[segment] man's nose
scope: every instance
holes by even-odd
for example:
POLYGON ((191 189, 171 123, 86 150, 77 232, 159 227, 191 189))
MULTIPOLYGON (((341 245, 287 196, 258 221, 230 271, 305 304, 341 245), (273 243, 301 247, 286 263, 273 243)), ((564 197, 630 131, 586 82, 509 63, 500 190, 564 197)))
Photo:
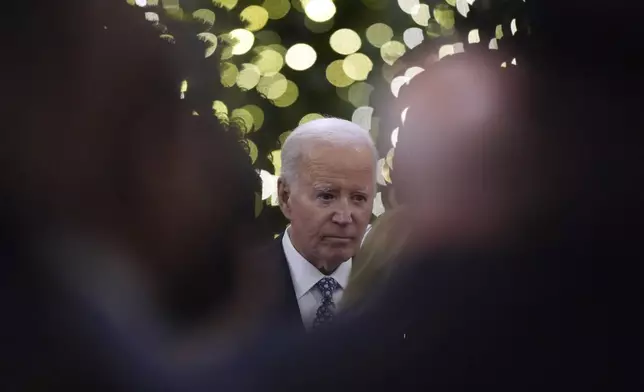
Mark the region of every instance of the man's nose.
POLYGON ((346 203, 342 203, 342 205, 338 206, 332 217, 333 222, 339 225, 347 225, 352 223, 352 215, 351 211, 349 207, 346 203))

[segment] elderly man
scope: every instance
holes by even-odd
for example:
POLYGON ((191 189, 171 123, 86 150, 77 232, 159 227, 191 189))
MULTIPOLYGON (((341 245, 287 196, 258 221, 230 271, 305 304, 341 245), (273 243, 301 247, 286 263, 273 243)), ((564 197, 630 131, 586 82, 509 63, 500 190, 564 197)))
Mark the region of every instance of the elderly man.
POLYGON ((309 122, 297 128, 285 141, 282 151, 282 174, 278 182, 280 208, 290 223, 284 234, 278 239, 280 257, 286 277, 285 312, 307 329, 315 328, 332 320, 335 308, 347 283, 351 269, 351 259, 359 247, 370 219, 375 191, 375 169, 377 153, 369 134, 354 123, 336 118, 326 118, 309 122))

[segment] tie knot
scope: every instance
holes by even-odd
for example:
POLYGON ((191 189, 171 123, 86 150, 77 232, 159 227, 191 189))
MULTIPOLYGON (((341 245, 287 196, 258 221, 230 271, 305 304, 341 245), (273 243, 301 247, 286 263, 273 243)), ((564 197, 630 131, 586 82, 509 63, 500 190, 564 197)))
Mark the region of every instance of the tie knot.
POLYGON ((316 285, 322 294, 323 298, 332 298, 333 293, 339 288, 338 282, 334 278, 326 277, 320 280, 316 285))

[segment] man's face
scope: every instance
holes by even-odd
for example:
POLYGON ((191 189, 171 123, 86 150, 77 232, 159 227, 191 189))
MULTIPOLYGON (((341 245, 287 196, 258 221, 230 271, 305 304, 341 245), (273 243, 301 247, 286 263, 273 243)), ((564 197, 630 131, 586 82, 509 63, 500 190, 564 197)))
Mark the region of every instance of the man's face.
POLYGON ((280 204, 282 211, 291 222, 289 234, 295 247, 307 260, 320 269, 332 271, 343 262, 354 256, 359 247, 371 214, 374 195, 374 160, 370 147, 345 147, 319 142, 306 150, 301 160, 296 184, 287 184, 280 180, 279 186, 280 204))

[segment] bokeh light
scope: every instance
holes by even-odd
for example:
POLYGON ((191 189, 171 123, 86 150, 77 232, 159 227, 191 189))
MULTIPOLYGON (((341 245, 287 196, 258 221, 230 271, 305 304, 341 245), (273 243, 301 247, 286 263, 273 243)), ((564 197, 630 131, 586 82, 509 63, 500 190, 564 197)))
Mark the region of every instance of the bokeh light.
POLYGON ((366 32, 366 36, 369 43, 375 47, 378 48, 382 47, 382 45, 390 41, 393 37, 394 33, 391 27, 383 23, 376 23, 367 28, 366 32))
POLYGON ((253 58, 252 63, 256 65, 259 69, 262 76, 270 76, 275 74, 279 72, 282 68, 284 64, 284 60, 281 54, 274 50, 268 47, 264 47, 261 51, 259 51, 258 55, 253 58))
POLYGON ((452 8, 445 4, 439 4, 434 10, 434 17, 438 24, 445 29, 451 29, 455 26, 454 12, 452 8))
POLYGON ((202 32, 204 33, 199 33, 197 36, 199 39, 207 44, 206 48, 205 57, 209 57, 213 54, 214 54, 217 48, 218 42, 217 36, 211 33, 207 32, 202 32))
POLYGON ((504 34, 502 25, 497 25, 495 29, 495 38, 499 40, 503 38, 504 34))
POLYGON ((391 65, 402 56, 403 56, 406 51, 405 45, 398 41, 390 41, 382 45, 381 50, 381 56, 384 62, 391 65))
MULTIPOLYGON (((174 44, 175 42, 174 36, 170 34, 161 34, 159 37, 164 40, 165 40, 170 43, 174 44)), ((223 55, 222 58, 223 60, 223 55)))
POLYGON ((299 94, 299 89, 297 85, 288 79, 286 91, 278 98, 271 102, 277 107, 281 107, 282 108, 290 106, 298 100, 299 94))
POLYGON ((382 174, 384 181, 385 179, 385 184, 390 184, 392 183, 390 174, 391 172, 391 168, 387 165, 385 164, 382 169, 382 174))
POLYGON ((279 144, 282 145, 283 145, 288 137, 292 132, 290 129, 289 131, 283 132, 283 133, 279 135, 278 140, 279 144))
POLYGON ((412 8, 411 15, 414 22, 421 26, 427 27, 429 23, 431 16, 430 7, 426 4, 418 4, 412 8))
POLYGON ((218 118, 220 122, 228 122, 228 109, 226 105, 223 101, 217 100, 216 99, 213 103, 213 112, 214 116, 218 118))
POLYGON ((409 107, 406 107, 401 113, 401 124, 404 125, 409 107))
POLYGON ((268 11, 264 8, 256 5, 252 5, 245 8, 240 14, 240 19, 247 23, 246 29, 252 32, 261 30, 265 26, 268 21, 269 17, 268 11))
POLYGON ((394 97, 398 97, 400 89, 410 81, 410 78, 406 76, 398 76, 394 78, 393 78, 390 84, 390 88, 392 93, 394 97))
POLYGON ((256 87, 260 80, 261 77, 260 68, 253 64, 247 63, 242 65, 242 69, 238 74, 236 83, 239 88, 243 90, 250 90, 256 87))
POLYGON ((159 22, 159 16, 157 13, 153 12, 145 12, 145 14, 144 15, 146 20, 155 24, 159 22))
POLYGON ((248 139, 245 140, 248 149, 248 153, 251 159, 251 163, 255 163, 258 157, 259 153, 258 149, 256 145, 252 140, 248 139))
POLYGON ((352 85, 348 90, 347 96, 347 100, 355 107, 368 106, 370 102, 370 97, 373 91, 374 91, 374 87, 367 83, 363 82, 359 82, 352 85))
POLYGON ((262 6, 268 13, 269 18, 273 20, 277 20, 285 17, 289 12, 291 8, 291 3, 287 0, 265 0, 262 5, 262 6))
POLYGON ((268 45, 268 48, 277 52, 283 57, 286 55, 287 49, 283 46, 279 44, 270 44, 272 45, 268 45))
POLYGON ((352 84, 355 81, 349 77, 345 72, 343 66, 344 60, 335 60, 327 67, 326 72, 326 77, 329 82, 333 85, 337 87, 346 87, 352 84))
POLYGON ((221 82, 224 87, 231 87, 235 85, 239 71, 236 65, 232 63, 228 62, 224 62, 221 66, 221 82))
POLYGON ((412 27, 407 29, 403 34, 403 40, 406 45, 411 49, 419 45, 423 42, 424 38, 424 34, 422 29, 416 27, 412 27))
POLYGON ((411 15, 416 7, 420 4, 418 0, 398 0, 398 4, 401 10, 406 13, 411 15))
POLYGON ((382 186, 386 186, 387 185, 383 175, 384 168, 385 164, 385 160, 384 158, 380 158, 377 162, 376 167, 376 180, 378 184, 382 186))
POLYGON ((185 98, 185 93, 187 92, 188 88, 188 84, 187 80, 183 80, 180 87, 180 98, 183 99, 185 98))
POLYGON ((273 175, 265 170, 260 170, 259 174, 262 184, 262 191, 261 200, 267 200, 273 196, 277 196, 277 176, 273 175))
POLYGON ((512 36, 513 35, 515 35, 518 30, 517 27, 517 23, 516 19, 512 19, 510 26, 512 36))
POLYGON ((254 119, 250 112, 243 108, 237 108, 232 111, 230 117, 230 121, 235 124, 239 126, 244 133, 248 133, 252 131, 254 123, 254 119))
POLYGON ((477 29, 472 29, 468 34, 468 43, 479 43, 480 41, 479 30, 477 29))
POLYGON ((257 131, 261 129, 263 125, 265 120, 265 116, 263 110, 259 106, 255 105, 246 105, 241 108, 250 113, 253 119, 253 131, 257 131))
POLYGON ((309 113, 302 117, 300 121, 299 120, 299 125, 301 125, 314 120, 324 118, 324 116, 318 113, 309 113))
POLYGON ((424 68, 416 66, 412 66, 405 71, 404 76, 410 79, 410 80, 419 74, 423 72, 424 72, 424 68))
POLYGON ((281 154, 281 150, 273 150, 275 151, 271 151, 269 155, 269 159, 273 165, 274 169, 275 176, 279 176, 281 172, 282 163, 281 154))
POLYGON ((226 10, 231 10, 237 6, 238 0, 213 0, 213 5, 220 7, 228 9, 226 10))
POLYGON ((377 192, 376 196, 374 198, 372 209, 372 214, 378 217, 383 214, 386 210, 382 200, 382 192, 377 192))
POLYGON ((330 45, 333 50, 337 53, 344 55, 349 55, 356 52, 361 48, 362 42, 359 35, 354 31, 350 29, 339 29, 332 34, 330 38, 330 45))
POLYGON ((463 17, 467 17, 468 14, 470 10, 468 0, 456 0, 456 5, 455 5, 457 10, 463 17))
POLYGON ((294 70, 301 71, 305 70, 311 67, 315 62, 317 58, 316 52, 310 45, 302 43, 293 45, 289 48, 287 52, 285 57, 285 61, 288 66, 294 70))
POLYGON ((232 55, 242 55, 248 52, 253 46, 255 37, 254 37, 253 33, 245 29, 234 29, 228 34, 234 41, 232 48, 232 55))
POLYGON ((351 121, 353 122, 362 128, 368 131, 371 129, 371 121, 373 116, 374 108, 367 106, 363 106, 365 107, 360 107, 356 109, 353 113, 351 121))
POLYGON ((369 74, 373 68, 373 64, 370 58, 364 54, 360 53, 355 53, 346 57, 343 63, 343 69, 346 75, 350 78, 356 81, 361 81, 366 80, 369 74))
POLYGON ((453 55, 454 53, 454 45, 442 45, 438 50, 438 58, 441 59, 444 57, 453 55))
POLYGON ((336 11, 336 7, 332 0, 303 0, 304 10, 306 14, 312 21, 319 22, 324 22, 329 20, 335 15, 336 11))
POLYGON ((215 13, 211 10, 207 9, 199 9, 195 11, 194 11, 192 15, 195 20, 197 20, 206 25, 210 28, 214 25, 216 16, 215 17, 215 13))
MULTIPOLYGON (((385 161, 387 165, 389 168, 393 168, 393 162, 395 151, 393 148, 389 150, 386 156, 385 161)), ((390 178, 388 181, 391 182, 390 178)))
POLYGON ((263 77, 260 80, 256 89, 261 95, 270 100, 278 99, 287 91, 288 83, 287 79, 282 73, 277 73, 272 75, 263 77))
POLYGON ((395 148, 397 144, 398 140, 399 128, 395 128, 392 133, 391 136, 391 141, 393 148, 395 148))

